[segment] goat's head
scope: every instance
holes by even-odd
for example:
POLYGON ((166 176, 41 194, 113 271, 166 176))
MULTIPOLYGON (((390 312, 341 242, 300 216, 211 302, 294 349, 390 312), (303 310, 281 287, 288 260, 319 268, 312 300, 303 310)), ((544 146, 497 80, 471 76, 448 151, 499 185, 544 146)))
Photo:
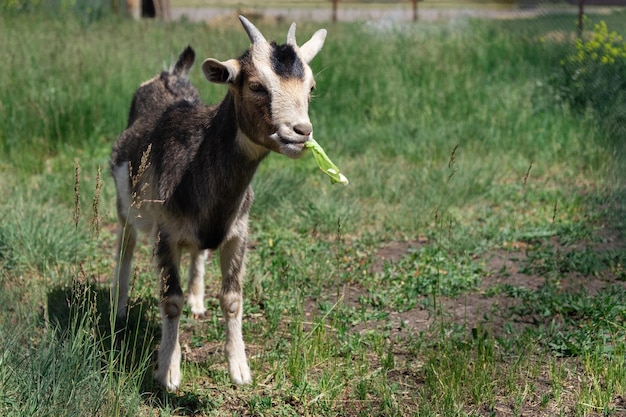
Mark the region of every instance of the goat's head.
POLYGON ((326 35, 326 29, 318 30, 309 41, 300 46, 297 45, 295 35, 295 23, 289 28, 286 44, 282 45, 267 41, 258 29, 242 15, 240 20, 251 41, 251 46, 240 58, 228 60, 223 62, 210 58, 204 61, 202 68, 207 79, 212 82, 228 84, 234 99, 239 127, 246 140, 251 142, 245 147, 261 155, 266 148, 296 159, 301 155, 306 141, 311 137, 313 129, 307 112, 312 90, 316 87, 313 74, 308 64, 322 48, 326 35))

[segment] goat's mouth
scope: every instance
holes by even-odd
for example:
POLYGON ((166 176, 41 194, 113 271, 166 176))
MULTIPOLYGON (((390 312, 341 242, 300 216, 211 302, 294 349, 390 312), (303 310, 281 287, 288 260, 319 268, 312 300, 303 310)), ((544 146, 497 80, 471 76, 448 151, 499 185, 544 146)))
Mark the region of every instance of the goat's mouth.
POLYGON ((305 141, 306 143, 311 136, 306 136, 298 135, 293 137, 289 137, 279 133, 278 131, 270 136, 271 140, 278 145, 278 152, 282 154, 291 158, 296 158, 300 157, 305 149, 305 141))

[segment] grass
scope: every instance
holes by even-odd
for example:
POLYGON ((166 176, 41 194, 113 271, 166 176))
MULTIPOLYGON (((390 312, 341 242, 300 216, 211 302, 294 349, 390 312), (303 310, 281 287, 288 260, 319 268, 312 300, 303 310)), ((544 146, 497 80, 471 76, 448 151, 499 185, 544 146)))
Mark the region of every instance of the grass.
MULTIPOLYGON (((243 329, 255 382, 247 388, 232 387, 223 357, 224 331, 218 302, 219 268, 214 257, 207 268, 208 319, 182 318, 183 385, 177 393, 164 393, 150 378, 159 333, 159 317, 150 246, 146 241, 137 254, 129 322, 111 320, 108 293, 115 239, 114 187, 106 172, 111 145, 123 127, 134 88, 171 62, 183 47, 192 43, 200 57, 232 58, 248 46, 247 38, 239 27, 212 27, 190 23, 124 22, 108 16, 91 23, 76 18, 45 19, 38 15, 8 14, 0 16, 0 56, 7 69, 0 74, 0 203, 0 341, 0 415, 131 415, 135 416, 224 415, 449 415, 622 415, 626 383, 624 330, 625 276, 623 148, 596 119, 555 104, 542 87, 572 46, 542 35, 575 28, 570 16, 507 22, 468 21, 396 25, 346 24, 330 25, 327 43, 313 63, 318 88, 310 110, 317 138, 351 182, 348 187, 331 186, 311 157, 295 161, 272 155, 262 165, 254 182, 256 200, 251 215, 251 239, 243 329)), ((206 83, 196 68, 190 76, 206 102, 219 101, 224 89, 206 83)), ((284 39, 285 26, 266 23, 261 28, 269 38, 284 39)), ((299 22, 300 41, 317 27, 299 22)), ((620 13, 603 17, 612 28, 625 17, 620 13)))

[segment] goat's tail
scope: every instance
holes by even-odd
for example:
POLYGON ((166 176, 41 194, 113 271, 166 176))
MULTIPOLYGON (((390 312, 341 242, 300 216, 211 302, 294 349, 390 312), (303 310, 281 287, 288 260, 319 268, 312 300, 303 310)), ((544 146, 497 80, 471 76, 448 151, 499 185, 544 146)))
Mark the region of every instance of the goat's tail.
POLYGON ((180 55, 174 67, 171 72, 175 75, 180 76, 187 76, 195 60, 195 52, 191 46, 187 46, 183 52, 180 55))

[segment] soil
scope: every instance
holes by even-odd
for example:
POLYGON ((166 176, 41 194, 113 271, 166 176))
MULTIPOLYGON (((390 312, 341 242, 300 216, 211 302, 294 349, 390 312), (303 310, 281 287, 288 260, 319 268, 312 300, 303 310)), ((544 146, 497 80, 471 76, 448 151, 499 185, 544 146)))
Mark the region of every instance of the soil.
MULTIPOLYGON (((520 301, 500 292, 491 290, 503 284, 522 289, 537 290, 546 284, 546 276, 523 273, 521 266, 527 258, 528 242, 514 242, 504 249, 492 251, 483 255, 482 262, 485 266, 485 273, 480 286, 476 291, 464 294, 457 298, 439 297, 437 309, 445 315, 447 322, 462 325, 470 330, 487 323, 496 333, 506 323, 521 326, 529 324, 533 320, 516 317, 512 323, 509 311, 520 301)), ((598 277, 572 272, 560 277, 558 285, 563 292, 585 292, 591 297, 608 285, 620 285, 626 287, 626 282, 620 280, 613 274, 606 272, 598 277)), ((430 313, 423 307, 403 312, 390 312, 390 319, 394 323, 392 335, 398 335, 402 333, 415 334, 426 331, 433 321, 430 313)), ((384 261, 395 262, 425 242, 419 241, 391 242, 382 246, 376 256, 378 260, 373 267, 373 273, 380 272, 384 261)), ((625 249, 626 243, 617 231, 607 227, 599 230, 595 240, 599 242, 590 246, 596 251, 607 251, 625 249)), ((563 254, 575 249, 577 245, 562 246, 557 239, 551 239, 550 244, 557 251, 563 254)), ((355 331, 376 327, 376 323, 369 323, 356 328, 355 331)), ((345 299, 349 300, 355 296, 346 294, 345 299)))

